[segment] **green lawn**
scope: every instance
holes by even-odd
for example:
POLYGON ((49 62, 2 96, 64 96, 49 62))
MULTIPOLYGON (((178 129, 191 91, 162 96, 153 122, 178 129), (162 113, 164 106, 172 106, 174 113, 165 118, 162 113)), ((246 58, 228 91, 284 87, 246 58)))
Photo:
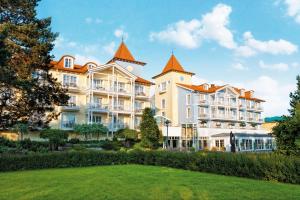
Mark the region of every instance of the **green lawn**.
POLYGON ((97 199, 200 199, 283 199, 300 199, 300 185, 295 185, 270 182, 218 175, 174 169, 162 167, 131 165, 122 165, 118 166, 107 166, 78 168, 54 169, 27 171, 0 173, 0 199, 6 200, 31 199, 29 200, 40 199, 50 199, 57 200, 78 199, 82 200, 97 199))

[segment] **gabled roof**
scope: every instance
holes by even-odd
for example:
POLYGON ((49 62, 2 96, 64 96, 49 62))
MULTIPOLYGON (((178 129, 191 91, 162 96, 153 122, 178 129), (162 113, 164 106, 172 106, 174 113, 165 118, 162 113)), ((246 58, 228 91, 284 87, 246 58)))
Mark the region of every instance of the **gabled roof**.
POLYGON ((154 79, 169 72, 173 71, 187 74, 194 75, 194 73, 185 71, 184 69, 175 56, 172 54, 163 70, 161 73, 153 77, 154 79))
POLYGON ((107 63, 115 62, 113 61, 118 60, 128 62, 134 63, 144 66, 146 63, 139 61, 135 60, 135 59, 129 50, 124 42, 122 41, 120 45, 114 55, 114 57, 107 63))
POLYGON ((60 61, 51 61, 50 64, 52 69, 55 69, 65 71, 80 73, 86 73, 88 70, 87 65, 83 66, 75 64, 74 64, 73 68, 65 68, 63 62, 62 63, 60 58, 60 61))
POLYGON ((208 93, 212 93, 221 88, 225 86, 219 86, 213 85, 206 90, 204 84, 200 85, 190 85, 178 83, 176 84, 178 85, 188 89, 201 92, 208 93))
MULTIPOLYGON (((227 85, 219 86, 212 84, 208 88, 208 89, 205 88, 205 84, 197 85, 189 85, 185 84, 177 83, 178 86, 191 90, 206 93, 213 93, 222 88, 226 86, 227 85)), ((250 100, 256 101, 259 102, 265 102, 264 100, 252 97, 251 95, 251 91, 246 91, 244 95, 239 95, 239 96, 239 98, 250 100)), ((239 93, 237 94, 240 94, 241 89, 234 87, 233 88, 239 93)))
POLYGON ((154 85, 154 83, 140 77, 136 77, 138 78, 134 81, 136 82, 144 85, 154 85))

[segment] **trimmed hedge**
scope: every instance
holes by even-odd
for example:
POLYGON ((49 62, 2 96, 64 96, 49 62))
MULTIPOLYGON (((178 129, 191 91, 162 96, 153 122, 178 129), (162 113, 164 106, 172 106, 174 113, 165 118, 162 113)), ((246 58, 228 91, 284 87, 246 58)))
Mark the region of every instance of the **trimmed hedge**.
POLYGON ((131 164, 154 165, 197 171, 208 172, 226 175, 252 178, 257 179, 270 180, 283 182, 300 184, 300 157, 288 157, 272 153, 261 154, 249 153, 250 154, 214 153, 201 152, 194 153, 178 152, 156 151, 145 151, 135 150, 127 152, 107 152, 103 151, 73 152, 68 152, 41 154, 17 155, 4 155, 0 156, 0 171, 10 171, 30 169, 56 168, 104 165, 131 164))

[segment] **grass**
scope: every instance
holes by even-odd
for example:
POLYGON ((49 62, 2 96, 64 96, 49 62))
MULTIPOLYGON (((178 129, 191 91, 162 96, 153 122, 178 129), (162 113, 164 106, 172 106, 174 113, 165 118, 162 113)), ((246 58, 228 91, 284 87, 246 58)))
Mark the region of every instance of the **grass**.
POLYGON ((76 200, 83 199, 87 200, 92 199, 195 199, 290 199, 300 199, 300 185, 295 185, 263 181, 218 175, 174 169, 163 167, 132 165, 120 165, 118 166, 109 166, 78 168, 54 169, 0 173, 0 199, 11 200, 24 200, 28 199, 32 200, 39 199, 47 200, 68 199, 76 200))

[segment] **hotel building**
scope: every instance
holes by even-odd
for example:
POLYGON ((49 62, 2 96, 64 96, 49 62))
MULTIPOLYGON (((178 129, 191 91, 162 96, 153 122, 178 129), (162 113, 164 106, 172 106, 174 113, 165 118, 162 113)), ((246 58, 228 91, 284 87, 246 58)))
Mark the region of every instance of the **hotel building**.
POLYGON ((167 119, 172 122, 168 128, 161 122, 161 126, 163 134, 166 138, 164 146, 169 148, 180 149, 190 148, 201 149, 211 149, 229 151, 231 147, 230 140, 230 133, 233 133, 235 140, 236 151, 251 151, 272 150, 274 147, 274 139, 261 128, 263 121, 261 117, 263 110, 262 105, 264 100, 254 97, 254 91, 247 91, 241 88, 237 88, 230 85, 221 85, 209 84, 193 85, 192 80, 194 73, 185 71, 174 55, 172 55, 161 73, 153 77, 155 81, 155 104, 157 117, 158 121, 162 122, 167 119))
POLYGON ((67 55, 62 56, 58 61, 51 61, 52 67, 50 71, 55 78, 61 83, 63 87, 67 88, 70 98, 68 104, 57 108, 61 113, 58 119, 51 122, 50 126, 54 128, 58 128, 66 130, 72 130, 75 124, 90 123, 101 123, 108 127, 109 131, 113 132, 126 127, 133 129, 138 129, 141 120, 142 110, 146 107, 150 107, 150 97, 149 95, 150 87, 153 83, 140 77, 146 63, 135 60, 123 41, 112 59, 105 64, 101 65, 93 62, 89 62, 83 65, 75 64, 76 60, 73 56, 67 55))

